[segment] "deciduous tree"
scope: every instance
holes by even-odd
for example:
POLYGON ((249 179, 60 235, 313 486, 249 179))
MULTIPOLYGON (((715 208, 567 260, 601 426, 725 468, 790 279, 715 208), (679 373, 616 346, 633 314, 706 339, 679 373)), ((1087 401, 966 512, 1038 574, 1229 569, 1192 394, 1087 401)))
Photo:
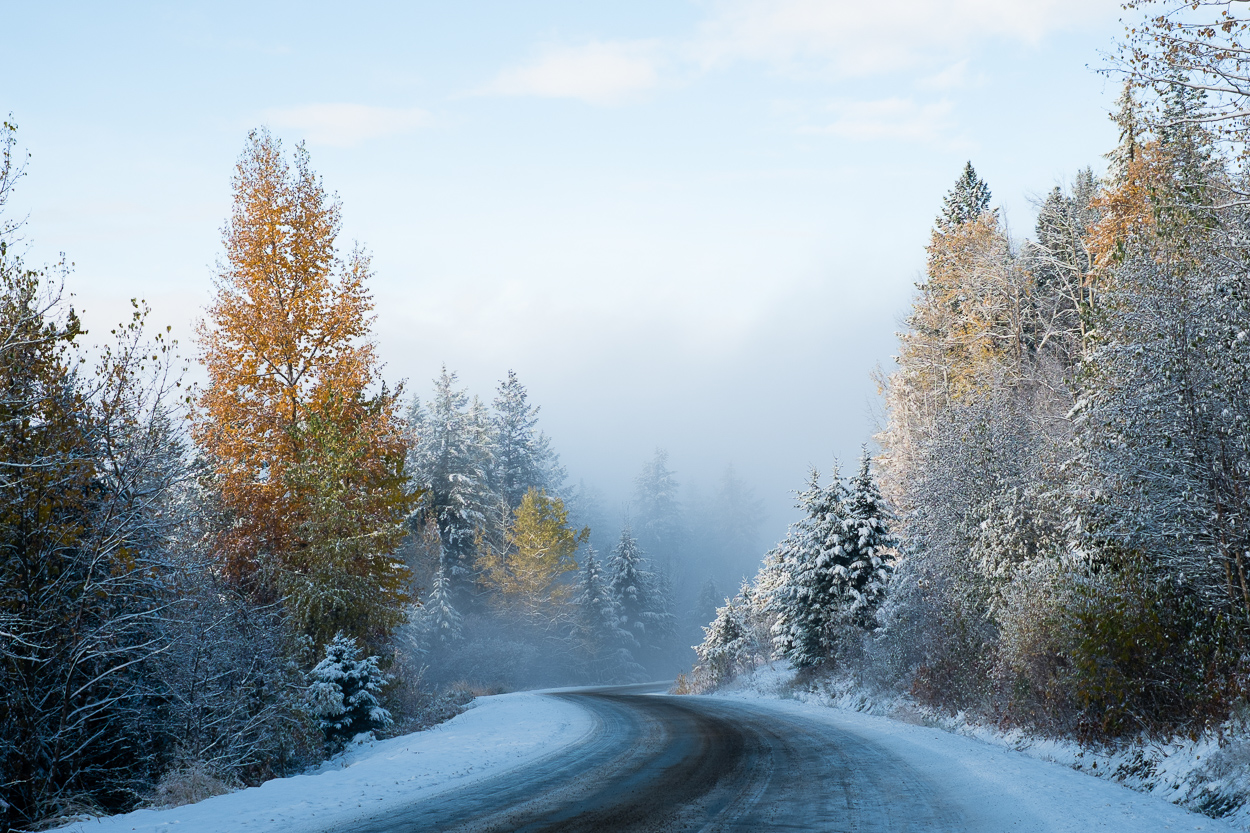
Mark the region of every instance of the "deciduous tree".
POLYGON ((379 386, 379 365, 370 336, 372 301, 368 288, 369 257, 358 247, 343 257, 337 245, 341 208, 311 168, 308 153, 301 144, 288 164, 279 141, 262 129, 251 133, 232 180, 233 207, 222 237, 226 251, 215 280, 215 295, 198 332, 208 382, 197 402, 193 437, 213 463, 225 507, 236 519, 220 540, 224 569, 262 596, 289 594, 302 627, 322 638, 327 630, 313 621, 325 614, 340 621, 349 608, 372 611, 350 627, 357 634, 383 632, 397 620, 380 610, 402 594, 404 566, 392 556, 397 525, 408 515, 414 497, 397 473, 406 449, 397 409, 401 390, 379 386))

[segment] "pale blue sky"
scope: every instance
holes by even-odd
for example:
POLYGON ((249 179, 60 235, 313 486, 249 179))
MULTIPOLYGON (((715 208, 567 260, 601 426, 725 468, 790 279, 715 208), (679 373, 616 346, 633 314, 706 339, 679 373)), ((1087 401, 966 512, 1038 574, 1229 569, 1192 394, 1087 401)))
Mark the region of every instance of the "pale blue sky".
POLYGON ((1018 234, 1032 226, 1031 199, 1088 164, 1099 171, 1116 135, 1107 118, 1117 84, 1094 73, 1122 29, 1112 0, 898 0, 890 5, 827 0, 514 3, 7 3, 1 110, 12 113, 32 160, 16 203, 31 216, 27 234, 38 258, 63 250, 77 265, 69 286, 97 332, 119 318, 130 296, 144 296, 184 340, 206 299, 229 200, 229 175, 249 128, 264 123, 289 143, 306 138, 317 170, 344 201, 345 231, 375 253, 379 340, 388 375, 423 394, 443 361, 483 396, 512 367, 528 387, 573 475, 618 493, 657 444, 668 447, 681 480, 711 482, 730 460, 773 509, 770 539, 784 531, 786 508, 808 465, 852 456, 871 433, 872 366, 888 362, 941 197, 970 158, 1018 234))

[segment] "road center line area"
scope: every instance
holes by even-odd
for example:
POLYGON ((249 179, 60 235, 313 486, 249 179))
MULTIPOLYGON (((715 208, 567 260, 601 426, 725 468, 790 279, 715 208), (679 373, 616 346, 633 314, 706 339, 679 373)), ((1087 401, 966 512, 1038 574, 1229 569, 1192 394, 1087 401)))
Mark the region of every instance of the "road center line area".
POLYGON ((436 729, 359 748, 311 773, 170 810, 147 810, 64 828, 77 831, 360 831, 364 833, 539 831, 1003 831, 1098 831, 1231 830, 1235 828, 1143 794, 1011 751, 929 728, 794 702, 658 695, 638 686, 513 694, 479 699, 475 708, 436 729))

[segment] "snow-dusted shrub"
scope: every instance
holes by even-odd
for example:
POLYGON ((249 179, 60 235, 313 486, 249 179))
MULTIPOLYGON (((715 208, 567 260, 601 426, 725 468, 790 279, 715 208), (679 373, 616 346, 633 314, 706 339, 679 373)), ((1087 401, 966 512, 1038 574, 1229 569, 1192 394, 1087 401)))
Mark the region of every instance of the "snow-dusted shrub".
POLYGON ((1070 659, 1075 639, 1070 614, 1076 602, 1074 568, 1057 559, 1035 560, 1019 567, 1009 585, 1002 589, 998 599, 999 649, 994 676, 1003 694, 1005 715, 1012 723, 1063 732, 1072 729, 1079 709, 1070 659))
POLYGON ((202 762, 194 762, 185 766, 167 771, 156 785, 152 801, 154 807, 169 808, 195 803, 214 796, 231 792, 240 785, 228 774, 221 773, 202 762))
POLYGON ((376 655, 360 659, 360 648, 354 639, 339 633, 327 644, 325 658, 310 672, 307 699, 309 713, 318 720, 325 737, 327 748, 335 752, 357 735, 379 731, 391 725, 393 721, 389 711, 382 707, 378 697, 387 680, 379 668, 376 655))
POLYGON ((1069 624, 1076 637, 1071 655, 1075 693, 1081 705, 1080 733, 1087 738, 1144 734, 1154 736, 1181 734, 1193 736, 1222 722, 1241 693, 1237 649, 1223 629, 1228 626, 1184 587, 1131 562, 1108 565, 1090 574, 1077 586, 1069 624))

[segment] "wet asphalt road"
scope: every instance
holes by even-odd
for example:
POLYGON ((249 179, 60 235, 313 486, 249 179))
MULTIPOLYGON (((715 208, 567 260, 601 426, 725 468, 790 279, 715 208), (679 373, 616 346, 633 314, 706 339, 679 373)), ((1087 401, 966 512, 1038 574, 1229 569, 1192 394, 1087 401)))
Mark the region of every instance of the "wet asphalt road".
POLYGON ((744 702, 643 694, 636 688, 621 687, 549 694, 572 701, 593 713, 597 726, 585 741, 497 777, 437 795, 351 829, 365 833, 548 831, 803 831, 953 831, 967 829, 958 806, 944 800, 942 790, 898 758, 861 738, 744 702))

